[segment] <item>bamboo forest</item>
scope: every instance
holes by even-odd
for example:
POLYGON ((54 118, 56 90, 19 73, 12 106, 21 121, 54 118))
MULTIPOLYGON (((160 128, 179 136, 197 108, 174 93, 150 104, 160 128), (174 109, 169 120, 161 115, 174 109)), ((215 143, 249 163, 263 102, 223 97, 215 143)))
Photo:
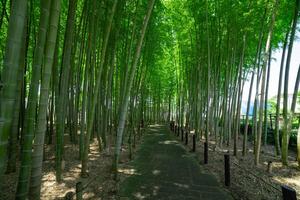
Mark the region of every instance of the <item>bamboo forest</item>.
POLYGON ((246 200, 273 199, 296 200, 300 195, 300 35, 299 17, 300 0, 0 0, 0 200, 16 199, 20 200, 99 199, 104 200, 125 199, 220 200, 242 199, 246 200))

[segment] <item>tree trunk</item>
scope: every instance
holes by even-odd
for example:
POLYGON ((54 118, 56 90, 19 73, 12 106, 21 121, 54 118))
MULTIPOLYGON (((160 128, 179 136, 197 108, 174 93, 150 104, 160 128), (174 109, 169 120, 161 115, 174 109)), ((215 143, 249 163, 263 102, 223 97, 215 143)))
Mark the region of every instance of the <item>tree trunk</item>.
POLYGON ((279 156, 281 151, 280 147, 279 130, 279 121, 280 111, 281 97, 282 79, 283 79, 284 67, 286 51, 288 40, 289 32, 289 28, 286 34, 283 47, 283 51, 282 53, 280 69, 278 86, 277 99, 276 110, 275 127, 275 152, 277 156, 279 156))
POLYGON ((97 104, 98 95, 100 87, 102 70, 103 68, 106 56, 108 40, 111 32, 111 29, 115 12, 118 1, 119 0, 114 0, 110 15, 107 24, 102 47, 101 58, 100 64, 96 74, 97 79, 96 81, 96 85, 95 85, 93 97, 92 96, 91 109, 88 118, 87 132, 84 145, 84 149, 82 163, 81 175, 84 177, 88 176, 87 175, 87 171, 88 153, 90 138, 93 126, 95 113, 96 104, 97 104))
POLYGON ((47 40, 45 46, 45 51, 43 71, 42 76, 41 87, 41 91, 39 99, 39 103, 38 116, 36 125, 34 145, 31 174, 30 189, 30 199, 40 199, 40 193, 42 173, 43 153, 43 149, 44 145, 47 122, 46 118, 49 100, 50 82, 51 77, 52 73, 52 69, 54 62, 54 56, 56 48, 59 21, 61 5, 61 0, 52 0, 51 5, 49 25, 47 36, 47 40))
POLYGON ((288 114, 288 92, 289 78, 290 64, 292 53, 293 48, 293 44, 295 37, 297 23, 299 10, 300 4, 300 0, 295 0, 296 2, 294 14, 293 24, 292 26, 290 38, 286 64, 284 82, 284 89, 283 108, 283 112, 284 124, 282 134, 282 162, 284 165, 288 165, 288 148, 289 140, 290 120, 288 114))
POLYGON ((24 138, 22 146, 21 157, 21 166, 19 174, 19 179, 17 189, 17 198, 21 199, 26 198, 28 192, 32 159, 32 143, 34 135, 35 129, 36 111, 38 100, 38 96, 41 68, 43 60, 43 53, 44 51, 47 32, 46 31, 48 26, 49 20, 49 12, 51 4, 51 1, 43 0, 41 6, 41 11, 39 30, 37 45, 35 49, 35 54, 33 62, 32 75, 28 100, 27 108, 25 114, 25 119, 24 138))
POLYGON ((26 16, 27 12, 27 0, 24 0, 17 3, 14 3, 11 10, 10 18, 8 28, 8 33, 6 43, 6 47, 3 66, 2 75, 3 86, 1 90, 0 97, 0 156, 0 182, 5 182, 2 180, 2 176, 5 170, 7 161, 7 152, 8 138, 10 131, 13 117, 16 95, 15 90, 16 92, 17 85, 15 79, 18 75, 19 62, 23 41, 23 34, 25 23, 26 16))
POLYGON ((265 96, 264 119, 264 145, 268 144, 267 143, 268 131, 268 96, 269 86, 270 74, 271 66, 272 50, 270 46, 270 49, 268 61, 268 67, 267 71, 266 88, 265 96))
POLYGON ((259 111, 259 119, 257 137, 256 147, 255 158, 255 165, 258 165, 259 163, 260 151, 261 147, 261 143, 263 120, 263 115, 265 91, 265 86, 267 70, 267 63, 269 56, 270 49, 271 47, 271 43, 275 22, 279 0, 276 0, 274 9, 272 13, 272 16, 269 29, 266 46, 263 59, 262 72, 261 90, 260 94, 259 111))
POLYGON ((57 125, 56 140, 56 155, 55 159, 56 171, 56 179, 59 183, 61 180, 62 166, 63 146, 64 140, 65 118, 65 112, 60 112, 67 107, 68 90, 69 82, 69 77, 71 65, 71 57, 75 27, 75 17, 77 2, 77 0, 69 0, 69 5, 67 21, 66 28, 63 53, 62 63, 62 67, 60 81, 60 88, 58 98, 57 116, 57 120, 56 127, 57 125))
POLYGON ((119 119, 119 121, 117 131, 117 138, 115 152, 115 158, 113 162, 113 169, 117 179, 117 173, 121 146, 125 124, 126 117, 129 100, 130 91, 131 89, 133 80, 138 63, 140 56, 142 46, 144 38, 148 24, 154 6, 155 0, 151 0, 148 2, 148 6, 147 13, 144 20, 139 40, 138 41, 137 46, 130 73, 129 72, 129 77, 128 81, 127 88, 125 88, 124 97, 122 101, 120 114, 119 119))

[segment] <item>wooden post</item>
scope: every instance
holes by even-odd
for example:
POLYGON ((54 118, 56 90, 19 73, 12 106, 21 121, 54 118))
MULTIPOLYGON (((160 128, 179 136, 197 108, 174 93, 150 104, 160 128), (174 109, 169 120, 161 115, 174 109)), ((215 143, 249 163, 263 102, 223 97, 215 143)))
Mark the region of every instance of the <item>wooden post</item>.
POLYGON ((206 141, 204 144, 204 164, 208 164, 208 144, 206 141))
POLYGON ((183 140, 184 135, 183 137, 184 133, 184 129, 181 129, 181 140, 183 143, 184 138, 183 140))
POLYGON ((178 138, 180 134, 180 129, 181 129, 179 125, 178 124, 177 130, 178 128, 177 133, 178 138))
POLYGON ((196 136, 197 135, 193 134, 193 147, 192 151, 195 152, 196 150, 196 136))
POLYGON ((297 200, 296 193, 296 191, 292 188, 285 185, 284 185, 280 187, 282 188, 282 190, 283 200, 297 200))
POLYGON ((188 145, 188 132, 190 131, 186 131, 185 134, 185 145, 188 145))
POLYGON ((83 186, 82 182, 77 182, 76 185, 76 200, 82 200, 83 199, 82 195, 83 197, 83 186))
POLYGON ((177 132, 177 125, 175 125, 174 128, 174 133, 176 136, 177 132))
POLYGON ((229 188, 230 184, 230 156, 229 154, 225 154, 224 157, 224 163, 225 179, 225 186, 228 186, 229 188))
POLYGON ((175 121, 172 121, 172 130, 174 133, 175 127, 175 121))

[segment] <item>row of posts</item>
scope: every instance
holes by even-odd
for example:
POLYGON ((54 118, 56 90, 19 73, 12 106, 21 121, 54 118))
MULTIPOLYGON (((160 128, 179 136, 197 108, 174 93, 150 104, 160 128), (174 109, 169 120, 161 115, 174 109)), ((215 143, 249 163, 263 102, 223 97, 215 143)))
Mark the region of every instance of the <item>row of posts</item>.
MULTIPOLYGON (((181 141, 183 142, 185 136, 185 145, 188 145, 188 137, 189 131, 182 127, 181 127, 178 125, 173 121, 171 121, 170 124, 170 130, 178 137, 179 137, 181 132, 181 141)), ((225 154, 224 157, 224 182, 226 187, 230 187, 230 182, 231 184, 230 177, 230 156, 229 154, 225 154)), ((285 185, 281 186, 283 200, 297 200, 296 193, 296 191, 292 188, 285 185)), ((204 142, 204 164, 208 164, 208 143, 206 142, 204 142)), ((192 139, 193 144, 192 151, 193 152, 197 151, 196 150, 196 137, 194 133, 192 139)))
MULTIPOLYGON (((184 144, 187 145, 188 145, 189 140, 188 135, 189 137, 189 131, 184 128, 177 125, 176 125, 174 121, 173 120, 170 124, 170 129, 178 138, 181 134, 181 141, 186 143, 184 144)), ((195 152, 196 150, 196 136, 194 133, 192 136, 192 144, 193 142, 192 148, 192 152, 195 152)))

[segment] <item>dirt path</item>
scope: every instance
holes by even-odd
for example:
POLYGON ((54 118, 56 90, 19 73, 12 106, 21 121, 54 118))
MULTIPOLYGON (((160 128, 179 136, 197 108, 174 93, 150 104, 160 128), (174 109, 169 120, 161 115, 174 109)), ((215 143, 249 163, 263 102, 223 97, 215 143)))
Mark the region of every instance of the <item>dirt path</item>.
POLYGON ((180 143, 178 143, 174 136, 170 134, 167 128, 163 126, 151 126, 145 134, 144 141, 141 145, 136 155, 136 159, 123 168, 121 171, 131 175, 122 182, 121 181, 119 194, 122 199, 169 199, 176 200, 191 199, 220 200, 232 199, 232 197, 223 190, 219 185, 215 177, 209 174, 204 173, 194 158, 187 153, 180 143))

